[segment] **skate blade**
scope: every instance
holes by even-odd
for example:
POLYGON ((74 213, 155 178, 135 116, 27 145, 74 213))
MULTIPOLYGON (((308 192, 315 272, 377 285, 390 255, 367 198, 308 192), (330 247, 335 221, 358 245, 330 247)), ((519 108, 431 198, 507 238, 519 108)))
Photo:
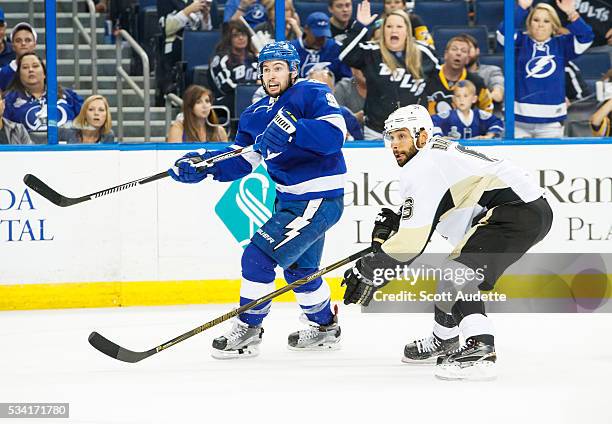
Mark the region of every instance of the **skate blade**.
POLYGON ((331 343, 325 343, 318 345, 303 347, 295 347, 287 344, 288 349, 292 351, 333 351, 341 349, 341 345, 340 340, 335 341, 337 342, 331 343))
POLYGON ((488 361, 478 363, 469 367, 462 368, 458 366, 451 365, 447 366, 443 365, 436 367, 435 377, 442 380, 465 381, 494 381, 497 377, 496 368, 495 363, 488 361))
POLYGON ((242 349, 233 350, 225 351, 212 348, 211 355, 214 359, 222 360, 241 359, 246 359, 255 357, 259 355, 259 348, 256 344, 255 346, 249 346, 242 349))
POLYGON ((436 365, 438 356, 421 360, 416 360, 403 356, 401 360, 401 362, 406 364, 420 366, 429 366, 436 365))

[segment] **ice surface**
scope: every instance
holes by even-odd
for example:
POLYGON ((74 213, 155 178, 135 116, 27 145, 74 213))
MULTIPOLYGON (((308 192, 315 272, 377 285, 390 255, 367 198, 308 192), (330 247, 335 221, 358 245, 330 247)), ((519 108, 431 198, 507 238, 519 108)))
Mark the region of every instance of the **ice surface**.
MULTIPOLYGON (((609 404, 612 375, 612 314, 494 314, 499 376, 495 382, 474 383, 437 381, 432 368, 407 365, 400 362, 404 344, 431 331, 431 315, 421 314, 362 314, 357 307, 341 307, 340 321, 343 332, 343 350, 333 352, 290 352, 286 347, 286 335, 300 327, 296 304, 275 304, 266 322, 260 357, 238 361, 217 361, 209 356, 210 341, 227 327, 223 324, 134 365, 123 363, 104 356, 89 345, 86 338, 93 329, 131 350, 147 350, 230 310, 228 305, 7 312, 0 312, 0 402, 70 402, 70 418, 51 421, 77 423, 324 423, 397 422, 416 423, 476 422, 507 423, 612 423, 612 409, 609 404)), ((19 423, 42 421, 20 419, 19 423)))

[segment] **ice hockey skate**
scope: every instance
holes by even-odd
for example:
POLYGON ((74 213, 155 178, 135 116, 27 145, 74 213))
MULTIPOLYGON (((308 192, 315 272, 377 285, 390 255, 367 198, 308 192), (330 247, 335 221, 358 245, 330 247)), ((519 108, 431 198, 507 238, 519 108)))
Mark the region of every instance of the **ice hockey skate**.
POLYGON ((336 350, 340 349, 341 329, 338 323, 337 314, 335 314, 332 322, 328 325, 320 325, 307 319, 305 315, 300 316, 300 320, 306 323, 308 327, 304 329, 291 333, 288 337, 288 349, 296 351, 309 351, 336 350))
POLYGON ((214 339, 212 345, 212 350, 211 354, 213 358, 220 359, 229 359, 248 358, 258 356, 259 352, 259 345, 262 340, 264 329, 260 326, 252 327, 237 318, 235 318, 231 329, 223 335, 214 339))
POLYGON ((459 347, 459 337, 457 336, 446 340, 438 338, 435 334, 432 334, 428 337, 416 340, 406 345, 404 349, 404 354, 402 358, 402 362, 410 364, 435 365, 438 357, 445 356, 449 353, 458 349, 459 347))
POLYGON ((465 345, 458 350, 450 353, 446 356, 442 356, 438 358, 435 372, 437 378, 445 380, 459 380, 482 381, 492 380, 496 378, 495 361, 496 363, 496 355, 494 346, 477 341, 473 338, 468 338, 465 345))

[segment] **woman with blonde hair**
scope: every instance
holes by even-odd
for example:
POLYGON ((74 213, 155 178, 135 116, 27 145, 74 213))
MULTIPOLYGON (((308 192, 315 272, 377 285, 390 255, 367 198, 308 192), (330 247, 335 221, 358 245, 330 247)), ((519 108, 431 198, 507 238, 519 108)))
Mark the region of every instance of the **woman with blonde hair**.
MULTIPOLYGON (((515 37, 514 46, 516 53, 516 68, 515 79, 516 95, 514 103, 515 121, 515 138, 563 138, 564 129, 563 125, 567 114, 564 70, 568 62, 586 51, 592 43, 594 36, 592 29, 580 16, 576 10, 574 0, 557 0, 557 6, 567 14, 570 22, 567 27, 568 33, 564 35, 556 35, 561 29, 560 20, 554 8, 546 3, 539 3, 528 12, 534 0, 518 0, 515 10, 515 37), (518 27, 526 19, 527 33, 521 32, 518 27)), ((498 40, 503 46, 504 40, 504 23, 502 22, 497 33, 498 40)))
POLYGON ((369 1, 365 0, 358 7, 356 21, 349 33, 339 57, 344 63, 363 72, 366 80, 367 93, 364 108, 365 119, 364 134, 365 139, 382 139, 385 118, 399 107, 414 104, 423 104, 427 101, 424 91, 427 75, 440 66, 432 48, 423 43, 415 41, 412 35, 412 29, 408 14, 402 10, 396 10, 389 13, 383 21, 380 40, 367 42, 375 28, 374 23, 377 16, 371 14, 369 1))
POLYGON ((79 113, 72 123, 72 128, 60 128, 59 133, 59 140, 71 143, 93 144, 98 143, 114 143, 114 134, 112 128, 112 122, 109 104, 105 97, 98 95, 92 95, 85 100, 79 113))
POLYGON ((178 117, 172 124, 169 130, 168 137, 168 142, 176 143, 181 142, 224 142, 228 141, 228 136, 224 128, 220 126, 215 112, 212 108, 213 100, 213 93, 208 89, 204 87, 196 85, 191 85, 185 92, 183 96, 182 119, 178 117))

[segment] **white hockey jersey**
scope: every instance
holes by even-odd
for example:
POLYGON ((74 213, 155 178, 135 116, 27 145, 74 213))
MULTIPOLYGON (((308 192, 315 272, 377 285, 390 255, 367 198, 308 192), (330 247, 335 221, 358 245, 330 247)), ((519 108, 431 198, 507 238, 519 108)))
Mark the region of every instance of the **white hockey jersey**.
POLYGON ((491 158, 477 151, 469 149, 456 142, 440 137, 435 137, 407 163, 400 170, 400 193, 404 202, 402 207, 399 230, 382 245, 382 250, 391 257, 402 262, 410 261, 422 253, 435 230, 454 245, 460 243, 471 229, 474 217, 498 205, 533 201, 543 196, 544 192, 527 172, 507 160, 491 158))

